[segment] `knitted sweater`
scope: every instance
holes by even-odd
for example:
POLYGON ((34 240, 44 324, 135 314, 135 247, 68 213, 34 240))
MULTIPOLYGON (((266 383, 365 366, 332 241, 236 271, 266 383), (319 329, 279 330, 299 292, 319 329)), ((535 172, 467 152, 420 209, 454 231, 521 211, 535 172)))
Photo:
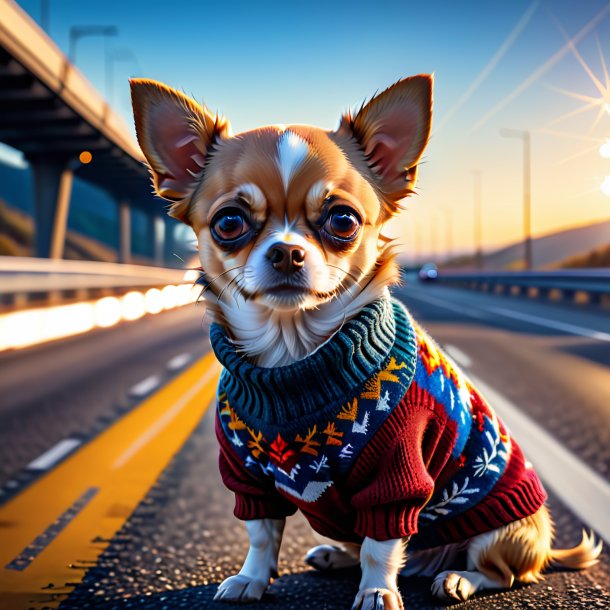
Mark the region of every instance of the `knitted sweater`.
POLYGON ((422 548, 459 541, 530 515, 542 505, 546 497, 537 475, 508 431, 464 374, 447 358, 397 301, 383 298, 369 305, 312 355, 287 367, 265 368, 252 365, 240 356, 221 325, 211 326, 211 344, 223 368, 217 394, 216 432, 220 445, 220 470, 225 485, 235 493, 235 514, 239 519, 282 518, 300 509, 316 532, 340 541, 361 541, 365 536, 380 540, 412 536, 411 544, 422 548))

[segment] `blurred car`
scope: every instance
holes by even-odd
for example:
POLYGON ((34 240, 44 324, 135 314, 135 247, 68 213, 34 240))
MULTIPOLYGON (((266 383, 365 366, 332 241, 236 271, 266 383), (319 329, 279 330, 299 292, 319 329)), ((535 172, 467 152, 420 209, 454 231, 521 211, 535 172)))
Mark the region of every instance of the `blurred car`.
POLYGON ((433 263, 425 263, 420 269, 418 275, 420 281, 432 281, 437 279, 438 275, 438 270, 437 266, 433 263))

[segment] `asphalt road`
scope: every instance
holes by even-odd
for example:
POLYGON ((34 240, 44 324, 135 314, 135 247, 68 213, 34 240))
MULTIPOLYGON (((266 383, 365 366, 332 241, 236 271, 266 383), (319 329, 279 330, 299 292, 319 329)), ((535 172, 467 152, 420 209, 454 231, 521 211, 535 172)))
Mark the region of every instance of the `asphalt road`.
MULTIPOLYGON (((610 317, 605 313, 408 282, 395 292, 438 341, 444 345, 463 368, 523 411, 607 482, 610 477, 610 340, 610 317)), ((160 387, 180 382, 179 371, 188 366, 187 357, 198 358, 208 349, 201 311, 192 307, 50 345, 0 357, 0 473, 5 497, 18 495, 46 474, 25 468, 32 460, 66 438, 77 438, 83 445, 119 423, 160 387)), ((47 598, 32 597, 31 607, 92 608, 228 608, 212 601, 218 582, 238 570, 247 548, 244 527, 232 518, 232 498, 222 485, 216 467, 216 451, 211 408, 131 515, 127 514, 122 526, 96 562, 74 563, 72 584, 56 583, 47 598)), ((358 586, 357 570, 329 575, 317 574, 301 562, 305 551, 317 542, 302 518, 290 518, 279 567, 282 574, 258 608, 349 608, 358 586)), ((470 608, 610 608, 610 563, 606 552, 600 564, 582 573, 553 571, 542 584, 480 596, 466 604, 470 608)), ((558 547, 578 542, 582 522, 553 493, 549 501, 556 521, 558 547)), ((401 579, 400 586, 408 608, 437 608, 425 579, 401 579)), ((550 471, 557 484, 564 473, 550 471)))

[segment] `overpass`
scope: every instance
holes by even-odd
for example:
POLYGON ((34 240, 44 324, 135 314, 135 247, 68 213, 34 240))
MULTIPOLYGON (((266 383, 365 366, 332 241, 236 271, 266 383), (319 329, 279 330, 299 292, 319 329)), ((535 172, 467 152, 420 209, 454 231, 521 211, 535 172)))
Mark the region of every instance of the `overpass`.
POLYGON ((35 208, 35 255, 39 257, 62 258, 74 175, 103 189, 117 202, 119 223, 119 262, 128 262, 130 258, 130 208, 135 207, 144 210, 150 219, 150 231, 154 239, 154 259, 162 261, 164 235, 163 208, 150 193, 148 174, 142 153, 125 123, 42 29, 12 0, 0 0, 0 141, 23 152, 32 169, 34 180, 35 208), (91 155, 80 156, 85 151, 91 155))

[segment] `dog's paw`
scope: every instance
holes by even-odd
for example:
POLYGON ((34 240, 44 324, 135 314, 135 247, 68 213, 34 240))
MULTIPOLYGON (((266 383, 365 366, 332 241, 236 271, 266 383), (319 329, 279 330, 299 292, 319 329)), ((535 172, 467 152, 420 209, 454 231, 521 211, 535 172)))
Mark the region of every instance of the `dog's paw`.
POLYGON ((221 583, 213 600, 227 602, 248 602, 257 601, 261 599, 269 584, 240 574, 237 574, 226 579, 221 583))
POLYGON ((434 579, 431 589, 433 595, 442 600, 453 600, 466 601, 476 590, 472 583, 464 576, 454 572, 446 571, 438 574, 434 579))
POLYGON ((305 563, 316 569, 321 571, 355 566, 359 565, 359 559, 352 556, 344 550, 339 547, 330 545, 320 545, 310 549, 307 553, 304 559, 305 563))
POLYGON ((382 588, 370 588, 359 591, 357 595, 351 610, 404 610, 402 598, 398 590, 392 591, 382 588))

